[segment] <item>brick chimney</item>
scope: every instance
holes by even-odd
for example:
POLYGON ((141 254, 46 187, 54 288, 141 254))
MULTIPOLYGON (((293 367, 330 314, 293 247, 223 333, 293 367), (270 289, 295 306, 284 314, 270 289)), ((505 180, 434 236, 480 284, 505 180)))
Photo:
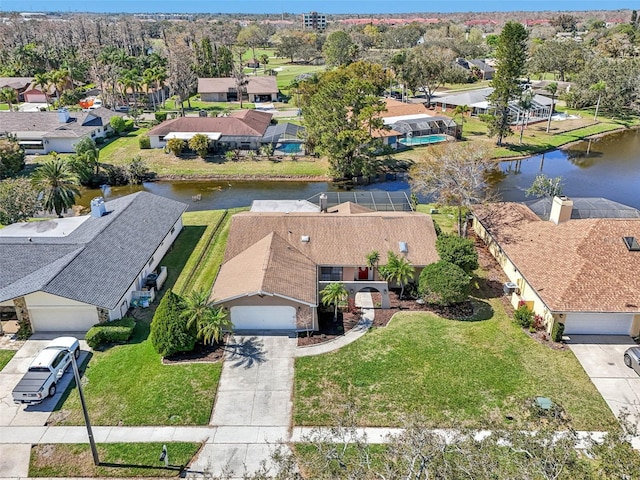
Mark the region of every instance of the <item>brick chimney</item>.
POLYGON ((550 216, 549 220, 557 225, 570 219, 572 214, 573 206, 573 201, 565 196, 555 196, 552 201, 550 216))

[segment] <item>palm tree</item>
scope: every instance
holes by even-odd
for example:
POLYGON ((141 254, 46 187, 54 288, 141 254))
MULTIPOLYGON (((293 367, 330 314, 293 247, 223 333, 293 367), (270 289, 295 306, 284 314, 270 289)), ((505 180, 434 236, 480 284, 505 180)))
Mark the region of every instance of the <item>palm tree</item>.
POLYGON ((4 88, 0 89, 0 102, 7 103, 10 111, 12 110, 12 106, 14 102, 17 103, 17 94, 14 89, 9 87, 4 88))
POLYGON ((60 98, 66 87, 69 81, 69 72, 65 69, 61 69, 52 71, 50 75, 51 83, 55 86, 56 90, 56 94, 58 102, 60 102, 60 98))
POLYGON ((55 154, 53 159, 42 164, 33 174, 33 184, 42 200, 44 210, 50 213, 54 211, 61 218, 63 213, 74 205, 76 197, 81 194, 78 188, 79 182, 77 176, 72 172, 69 163, 55 154))
POLYGON ((518 106, 524 111, 524 115, 522 120, 521 127, 519 143, 522 144, 523 140, 523 134, 527 124, 533 103, 533 99, 534 93, 530 90, 524 92, 518 102, 518 106))
POLYGON ((150 86, 154 86, 154 91, 151 96, 152 100, 153 110, 156 111, 156 103, 155 92, 157 85, 154 68, 146 68, 143 73, 143 81, 147 98, 149 95, 149 90, 150 86))
POLYGON ((598 98, 595 111, 594 120, 595 122, 597 119, 600 103, 602 95, 606 88, 606 82, 602 80, 601 80, 596 83, 592 85, 591 85, 590 89, 598 93, 598 98))
POLYGON ((48 73, 41 73, 39 74, 35 74, 34 79, 34 85, 42 90, 45 96, 46 106, 47 104, 47 110, 49 110, 48 92, 48 88, 52 79, 48 73))
POLYGON ((453 115, 454 119, 457 115, 461 115, 461 125, 460 136, 462 139, 464 125, 465 121, 465 115, 471 111, 471 108, 467 105, 458 105, 453 111, 453 115))
POLYGON ((553 82, 548 85, 545 88, 551 95, 552 102, 547 124, 546 133, 550 133, 551 117, 552 117, 555 105, 554 106, 555 96, 556 95, 558 88, 558 84, 555 82, 553 82))
POLYGON ((321 291, 322 301, 323 305, 327 305, 334 304, 334 322, 337 322, 338 307, 340 303, 344 301, 348 297, 348 293, 342 283, 333 282, 328 285, 321 291))
POLYGON ((227 310, 220 306, 215 306, 210 303, 205 289, 191 291, 184 301, 184 308, 181 317, 187 321, 187 327, 190 328, 195 324, 198 337, 206 344, 218 343, 223 337, 224 331, 232 328, 232 324, 228 317, 227 310))
POLYGON ((400 284, 401 288, 400 299, 403 298, 405 284, 414 278, 415 269, 409 260, 404 257, 397 256, 393 251, 388 251, 388 260, 386 265, 384 265, 383 274, 387 281, 394 281, 400 284))
MULTIPOLYGON (((378 265, 380 259, 380 255, 378 251, 374 250, 373 251, 366 255, 366 263, 368 267, 368 268, 373 269, 378 265)), ((375 270, 374 272, 374 280, 375 278, 375 270)))

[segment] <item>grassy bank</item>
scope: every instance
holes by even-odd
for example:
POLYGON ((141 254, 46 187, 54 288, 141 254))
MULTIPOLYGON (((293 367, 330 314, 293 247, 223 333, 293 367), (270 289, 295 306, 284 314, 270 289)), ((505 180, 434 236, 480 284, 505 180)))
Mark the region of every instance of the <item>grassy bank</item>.
POLYGON ((13 357, 15 355, 16 351, 12 350, 0 350, 0 371, 2 370, 13 357))

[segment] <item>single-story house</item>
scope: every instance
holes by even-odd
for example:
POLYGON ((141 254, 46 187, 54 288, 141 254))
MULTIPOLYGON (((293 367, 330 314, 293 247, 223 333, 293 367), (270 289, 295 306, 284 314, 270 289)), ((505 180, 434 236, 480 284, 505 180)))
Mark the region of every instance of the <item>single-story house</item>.
POLYGON ((295 330, 318 329, 317 310, 320 300, 320 291, 330 283, 341 282, 352 299, 359 290, 377 291, 381 293, 381 308, 389 308, 389 284, 378 276, 376 268, 368 268, 365 256, 375 250, 380 253, 382 264, 386 261, 387 252, 392 251, 410 261, 416 269, 416 279, 423 267, 438 260, 435 244, 436 234, 431 216, 422 213, 393 211, 377 211, 349 202, 326 208, 326 195, 324 207, 314 212, 303 206, 295 206, 290 210, 275 208, 268 212, 263 203, 258 211, 244 212, 234 215, 231 221, 224 260, 213 286, 210 299, 215 303, 228 307, 235 330, 267 329, 272 330, 295 330))
POLYGON ((24 92, 29 89, 33 81, 33 77, 0 77, 0 89, 7 88, 13 88, 16 92, 16 96, 19 102, 25 101, 24 92))
POLYGON ((94 140, 105 136, 112 131, 110 124, 110 117, 124 115, 105 108, 100 108, 86 112, 71 112, 63 108, 55 112, 3 112, 0 130, 15 135, 19 143, 28 154, 40 153, 44 154, 54 151, 60 153, 75 153, 75 145, 83 138, 88 137, 94 140))
POLYGON ((164 256, 182 229, 182 213, 188 208, 185 204, 145 192, 137 193, 105 202, 100 197, 91 201, 91 215, 13 224, 0 230, 0 307, 5 311, 13 309, 18 320, 29 324, 34 332, 63 331, 86 331, 94 324, 120 318, 126 314, 136 293, 140 293, 146 285, 147 276, 159 267, 164 256))
MULTIPOLYGON (((470 109, 469 115, 473 116, 491 113, 493 108, 488 97, 492 94, 494 89, 491 87, 487 87, 439 97, 434 97, 432 100, 435 109, 443 112, 452 111, 458 106, 468 106, 470 109)), ((527 112, 519 105, 517 100, 512 100, 509 104, 509 112, 512 124, 519 124, 528 116, 528 121, 532 122, 544 120, 548 119, 552 104, 552 99, 539 94, 535 94, 532 99, 531 109, 527 112)))
POLYGON ((197 134, 203 134, 208 136, 215 147, 220 148, 236 148, 248 150, 256 150, 262 145, 264 136, 271 122, 272 114, 254 110, 235 111, 228 116, 218 117, 182 117, 165 121, 151 129, 148 133, 152 148, 163 148, 166 144, 167 140, 171 138, 180 138, 184 140, 188 140, 197 134))
POLYGON ((484 60, 476 59, 467 60, 459 57, 456 61, 456 65, 468 71, 472 75, 476 76, 480 80, 492 80, 495 70, 492 66, 488 65, 484 60))
MULTIPOLYGON (((238 87, 234 78, 228 77, 223 78, 198 78, 198 92, 202 101, 209 102, 217 102, 240 101, 238 87)), ((259 102, 272 102, 277 101, 278 93, 277 81, 275 76, 251 76, 246 79, 247 83, 244 89, 244 99, 252 103, 259 102)))
POLYGON ((565 334, 640 335, 640 276, 640 212, 629 207, 601 199, 578 199, 574 201, 564 197, 555 197, 550 206, 537 203, 531 205, 541 214, 542 218, 526 205, 508 202, 478 206, 473 209, 473 223, 476 233, 483 239, 511 282, 505 285, 505 292, 511 296, 511 302, 515 308, 523 303, 543 318, 550 332, 555 322, 564 323, 565 334))

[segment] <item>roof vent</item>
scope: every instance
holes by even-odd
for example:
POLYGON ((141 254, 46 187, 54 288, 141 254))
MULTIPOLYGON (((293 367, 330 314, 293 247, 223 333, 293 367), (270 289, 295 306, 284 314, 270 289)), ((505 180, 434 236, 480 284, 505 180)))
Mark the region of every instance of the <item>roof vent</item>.
POLYGON ((402 253, 408 253, 408 247, 407 242, 401 241, 399 243, 399 251, 402 253))
POLYGON ((304 243, 309 243, 310 241, 310 236, 306 235, 302 235, 300 240, 304 243))
POLYGON ((626 246, 629 251, 640 251, 640 244, 636 238, 634 237, 623 237, 623 240, 626 246))
POLYGON ((70 117, 69 112, 66 108, 62 108, 58 109, 58 118, 59 122, 65 124, 69 122, 70 121, 70 117))
POLYGON ((101 217, 101 216, 105 215, 106 211, 106 207, 104 201, 102 197, 96 197, 91 200, 90 204, 91 210, 91 216, 97 218, 101 217))
POLYGON ((321 193, 319 197, 320 205, 320 209, 322 213, 326 213, 327 212, 328 204, 327 206, 328 200, 327 196, 325 193, 321 193))

